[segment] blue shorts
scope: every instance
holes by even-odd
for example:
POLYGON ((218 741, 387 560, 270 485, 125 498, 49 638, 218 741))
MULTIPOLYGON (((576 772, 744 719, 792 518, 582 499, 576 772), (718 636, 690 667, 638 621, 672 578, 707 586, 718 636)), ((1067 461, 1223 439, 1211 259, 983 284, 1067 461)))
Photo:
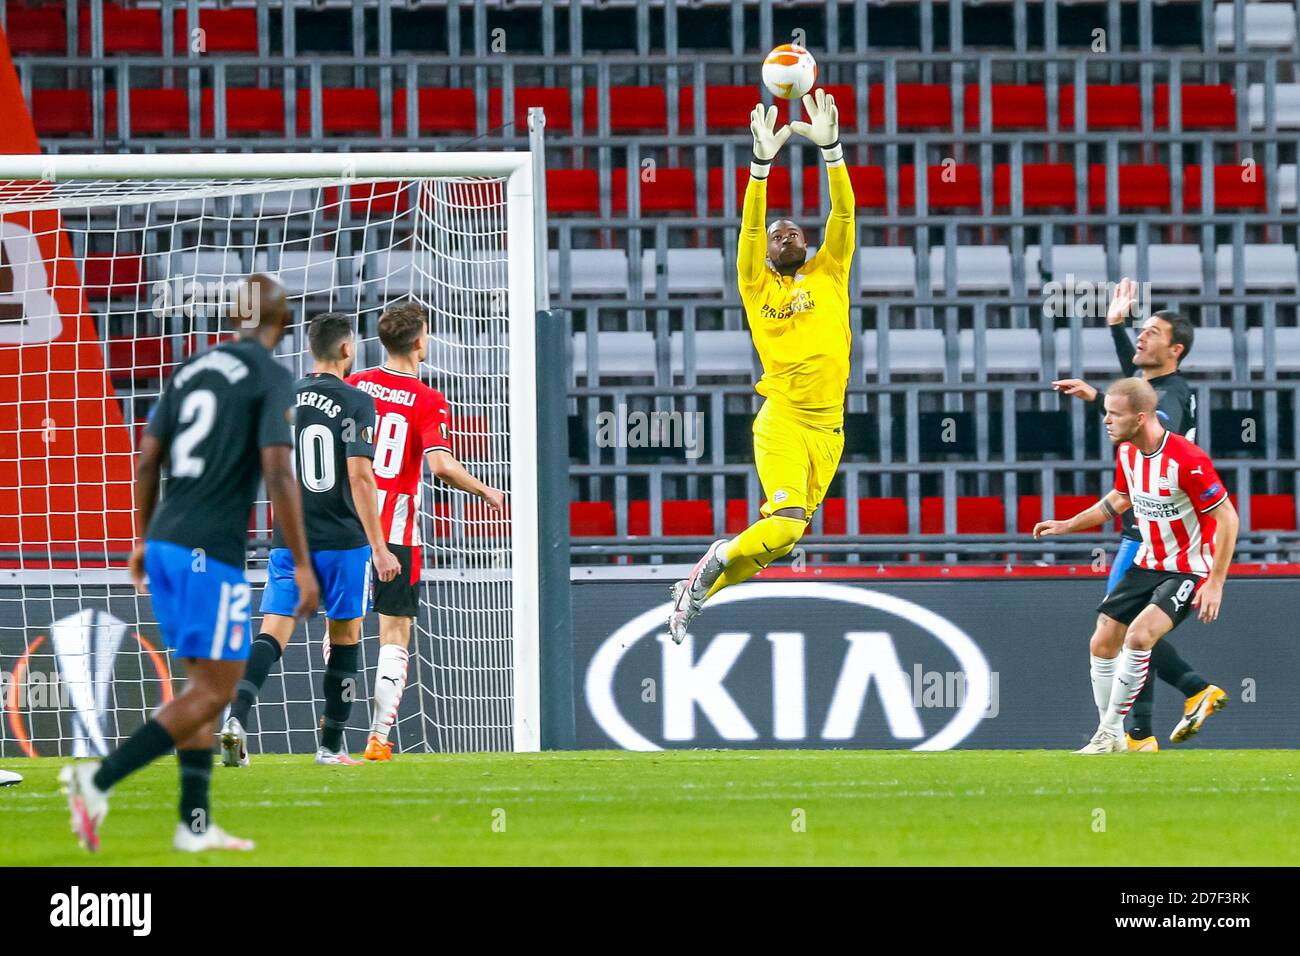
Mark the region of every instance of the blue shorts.
MULTIPOLYGON (((354 549, 313 551, 310 556, 321 588, 321 606, 329 620, 348 620, 365 616, 370 606, 370 570, 371 548, 366 545, 354 549)), ((266 584, 260 608, 261 613, 293 617, 299 597, 294 577, 295 567, 291 551, 285 547, 270 550, 266 584)))
POLYGON ((1142 542, 1125 537, 1121 540, 1110 569, 1107 586, 1107 594, 1113 592, 1126 571, 1131 567, 1142 542))
POLYGON ((167 646, 180 658, 219 660, 247 660, 250 648, 250 614, 251 592, 242 569, 205 556, 199 557, 193 549, 172 542, 146 541, 144 561, 155 615, 167 646))

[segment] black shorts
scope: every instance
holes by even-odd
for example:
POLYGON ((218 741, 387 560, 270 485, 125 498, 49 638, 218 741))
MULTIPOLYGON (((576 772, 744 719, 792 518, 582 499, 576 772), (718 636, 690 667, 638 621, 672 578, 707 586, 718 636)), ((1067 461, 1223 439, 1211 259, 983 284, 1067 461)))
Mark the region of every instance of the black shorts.
POLYGON ((389 550, 400 562, 400 571, 391 581, 385 582, 379 579, 377 575, 373 578, 373 608, 377 613, 399 617, 417 617, 419 609, 419 591, 420 573, 419 552, 411 546, 388 544, 389 550))
POLYGON ((1168 615, 1176 628, 1192 610, 1192 601, 1204 577, 1192 573, 1161 571, 1133 566, 1126 571, 1113 591, 1107 595, 1096 610, 1128 626, 1147 605, 1155 605, 1168 615))

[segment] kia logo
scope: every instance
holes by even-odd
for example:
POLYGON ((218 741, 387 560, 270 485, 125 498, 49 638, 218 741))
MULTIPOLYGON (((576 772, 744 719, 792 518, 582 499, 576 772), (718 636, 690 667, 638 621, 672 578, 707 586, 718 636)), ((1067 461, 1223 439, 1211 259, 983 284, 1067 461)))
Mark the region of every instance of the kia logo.
MULTIPOLYGON (((992 677, 988 662, 972 638, 949 620, 909 600, 867 589, 825 582, 771 582, 724 589, 710 599, 700 622, 718 630, 697 657, 692 634, 679 647, 672 644, 665 631, 669 602, 645 611, 610 634, 592 656, 586 675, 585 696, 594 719, 615 744, 627 750, 648 751, 664 749, 631 724, 616 698, 616 674, 626 655, 642 640, 653 637, 661 643, 663 698, 661 704, 664 741, 694 741, 697 714, 711 722, 724 741, 756 740, 760 735, 723 683, 754 635, 738 627, 727 628, 726 606, 751 602, 797 602, 798 621, 817 622, 830 616, 842 623, 862 616, 864 630, 843 629, 833 654, 843 654, 824 717, 817 728, 809 729, 805 669, 810 643, 831 640, 823 623, 807 636, 800 630, 770 630, 772 689, 771 737, 776 740, 853 741, 870 688, 883 712, 888 730, 895 740, 915 741, 911 749, 926 751, 948 750, 960 744, 986 715, 990 706, 992 677), (938 642, 956 661, 964 689, 949 720, 936 732, 927 735, 921 724, 911 677, 898 656, 894 634, 881 627, 880 615, 895 619, 907 631, 938 642), (836 615, 819 614, 818 603, 841 605, 836 615)), ((824 658, 830 650, 823 644, 813 649, 824 658)))

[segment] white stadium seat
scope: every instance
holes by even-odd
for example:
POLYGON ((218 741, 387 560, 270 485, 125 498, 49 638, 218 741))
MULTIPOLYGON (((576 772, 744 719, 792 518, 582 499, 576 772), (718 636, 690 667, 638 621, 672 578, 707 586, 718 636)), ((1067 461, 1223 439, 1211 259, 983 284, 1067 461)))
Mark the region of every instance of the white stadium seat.
MULTIPOLYGON (((1245 244, 1243 248, 1245 289, 1296 289, 1300 281, 1297 264, 1297 250, 1295 246, 1276 244, 1245 244)), ((1216 248, 1216 282, 1220 290, 1231 290, 1233 283, 1233 246, 1224 244, 1216 248)))
MULTIPOLYGON (((598 336, 598 353, 596 357, 601 379, 614 377, 651 376, 655 374, 655 351, 654 334, 650 332, 600 332, 598 336)), ((580 333, 574 336, 574 371, 576 376, 586 376, 588 368, 587 357, 587 336, 580 333)))
MULTIPOLYGON (((1032 374, 1038 372, 1042 366, 1040 333, 1037 329, 985 329, 986 371, 992 374, 1032 374)), ((973 373, 975 369, 974 330, 959 331, 961 366, 962 373, 973 373)))
POLYGON ((859 289, 864 292, 914 292, 916 283, 916 251, 910 246, 883 246, 859 249, 857 255, 857 270, 859 289))
MULTIPOLYGON (((889 362, 888 367, 892 374, 942 374, 945 366, 945 354, 943 332, 938 329, 894 329, 888 333, 889 362)), ((877 333, 873 330, 862 333, 863 356, 867 369, 878 369, 877 333)))
MULTIPOLYGON (((1291 129, 1300 128, 1300 83, 1280 83, 1275 86, 1275 107, 1274 112, 1277 129, 1291 129)), ((1252 83, 1248 90, 1248 99, 1251 128, 1261 128, 1266 127, 1264 105, 1264 84, 1252 83)))
MULTIPOLYGON (((734 285, 735 276, 724 277, 724 260, 721 248, 675 248, 666 250, 664 265, 668 294, 723 295, 726 285, 734 285)), ((643 291, 649 297, 657 292, 656 250, 648 249, 643 252, 642 263, 643 291)))
POLYGON ((1277 186, 1280 208, 1285 209, 1295 209, 1297 205, 1297 164, 1283 164, 1278 166, 1278 179, 1277 186))
MULTIPOLYGON (((575 295, 627 296, 629 288, 627 253, 620 249, 598 249, 594 250, 574 250, 569 253, 570 291, 575 295)), ((549 286, 552 292, 558 292, 560 287, 560 264, 558 250, 551 250, 548 255, 549 286)))
MULTIPOLYGON (((695 331, 694 338, 695 355, 694 362, 696 374, 713 376, 734 375, 752 375, 758 366, 750 335, 745 331, 711 331, 695 331)), ((681 331, 671 333, 671 360, 674 374, 683 374, 685 368, 684 345, 684 335, 681 331)))
POLYGON ((1120 252, 1120 274, 1150 283, 1153 290, 1201 290, 1204 284, 1200 247, 1194 244, 1148 244, 1147 249, 1147 272, 1139 275, 1137 260, 1137 249, 1135 245, 1123 245, 1120 252))
MULTIPOLYGON (((1011 286, 1011 262, 1010 251, 1007 247, 999 245, 982 246, 956 246, 956 271, 957 291, 996 291, 1009 290, 1011 286)), ((944 290, 944 270, 946 259, 946 248, 941 246, 930 249, 931 286, 933 290, 944 290)))
POLYGON ((1099 245, 1060 244, 1051 246, 1052 267, 1050 276, 1044 276, 1042 265, 1042 251, 1039 245, 1026 246, 1026 279, 1028 288, 1039 288, 1047 279, 1064 283, 1068 274, 1073 276, 1075 281, 1099 283, 1108 281, 1105 249, 1099 245))
POLYGON ((265 251, 257 253, 254 267, 258 272, 274 272, 291 295, 314 294, 326 293, 342 284, 347 285, 355 284, 358 280, 358 263, 356 258, 338 257, 331 250, 314 250, 306 252, 285 251, 279 255, 278 268, 274 265, 270 254, 265 251))
MULTIPOLYGON (((1245 41, 1248 48, 1291 49, 1295 47, 1297 35, 1296 7, 1294 3, 1250 2, 1245 5, 1245 41)), ((1235 45, 1233 3, 1220 3, 1215 6, 1215 33, 1218 47, 1231 47, 1235 45)))
MULTIPOLYGON (((1300 372, 1300 328, 1292 327, 1277 327, 1275 331, 1272 355, 1277 371, 1291 373, 1300 372)), ((1247 330, 1247 342, 1249 362, 1252 371, 1262 372, 1264 368, 1263 329, 1256 327, 1247 330)), ((1195 352, 1189 362, 1196 358, 1195 352)))

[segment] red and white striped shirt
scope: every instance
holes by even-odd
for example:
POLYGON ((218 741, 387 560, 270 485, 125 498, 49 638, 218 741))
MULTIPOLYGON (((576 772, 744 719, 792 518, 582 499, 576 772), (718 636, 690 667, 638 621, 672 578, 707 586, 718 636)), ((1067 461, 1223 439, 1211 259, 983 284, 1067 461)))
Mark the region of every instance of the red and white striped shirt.
POLYGON ((1228 499, 1228 493, 1207 453, 1183 437, 1167 431, 1158 448, 1150 454, 1144 454, 1132 443, 1121 443, 1117 459, 1115 489, 1129 497, 1143 542, 1134 563, 1138 566, 1150 569, 1209 575, 1213 560, 1213 540, 1216 522, 1210 513, 1228 499))
POLYGON ((411 546, 421 545, 420 519, 421 477, 425 453, 434 450, 451 451, 449 405, 442 393, 426 385, 415 375, 381 367, 350 375, 346 381, 371 395, 375 402, 377 419, 375 443, 374 470, 378 494, 378 509, 387 543, 411 546))

